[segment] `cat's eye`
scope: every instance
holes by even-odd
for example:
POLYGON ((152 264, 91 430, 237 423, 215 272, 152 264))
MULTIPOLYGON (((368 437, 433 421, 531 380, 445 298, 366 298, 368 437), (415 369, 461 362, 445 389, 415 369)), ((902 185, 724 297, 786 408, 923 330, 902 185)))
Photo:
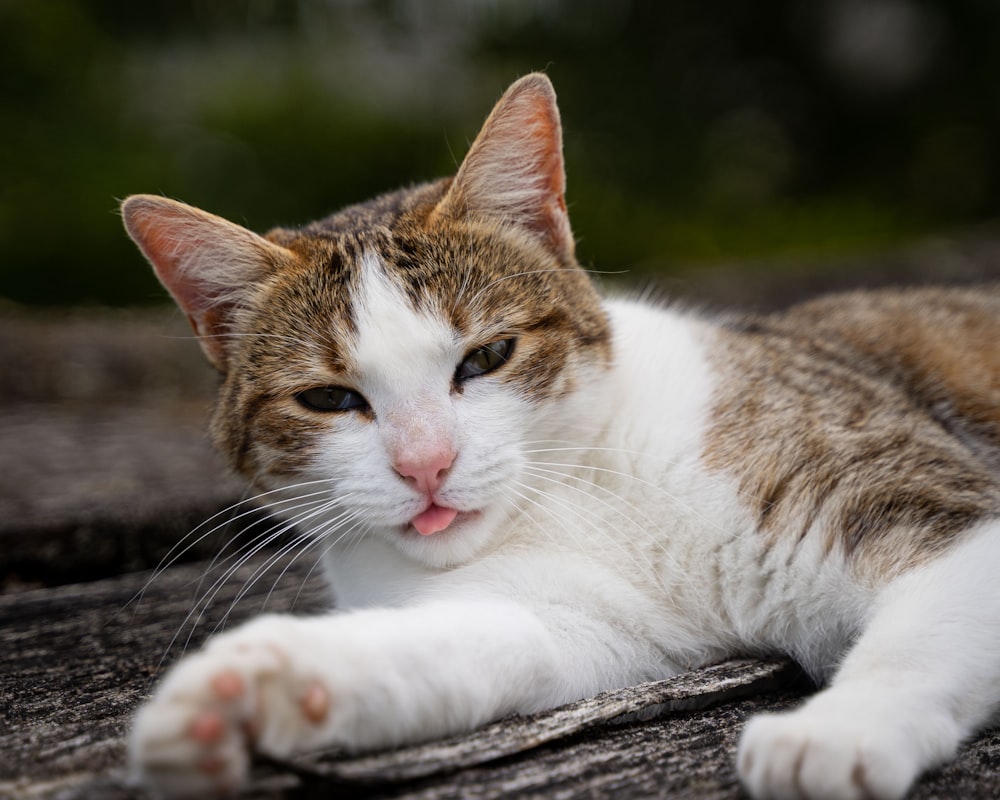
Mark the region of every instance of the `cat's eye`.
POLYGON ((460 381, 488 373, 496 369, 506 362, 513 353, 515 340, 512 338, 496 341, 490 344, 472 350, 461 362, 456 372, 456 380, 460 381))
POLYGON ((294 395, 296 400, 304 407, 314 411, 329 412, 368 409, 368 402, 358 393, 344 388, 333 386, 309 388, 294 395))

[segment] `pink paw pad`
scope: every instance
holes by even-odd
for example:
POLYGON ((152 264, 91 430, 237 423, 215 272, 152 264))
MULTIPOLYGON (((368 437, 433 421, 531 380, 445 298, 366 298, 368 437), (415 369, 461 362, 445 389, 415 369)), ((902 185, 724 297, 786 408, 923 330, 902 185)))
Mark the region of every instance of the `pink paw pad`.
POLYGON ((303 713, 310 722, 319 724, 324 721, 328 713, 330 705, 330 695, 326 688, 319 683, 312 683, 301 698, 300 702, 303 713))
POLYGON ((189 730, 190 737, 201 744, 213 744, 218 742, 225 736, 225 723, 221 715, 212 711, 208 711, 199 715, 192 720, 189 730))
POLYGON ((245 693, 245 683, 243 677, 238 673, 234 671, 223 671, 214 676, 211 682, 211 686, 217 697, 222 700, 229 701, 238 699, 245 693))

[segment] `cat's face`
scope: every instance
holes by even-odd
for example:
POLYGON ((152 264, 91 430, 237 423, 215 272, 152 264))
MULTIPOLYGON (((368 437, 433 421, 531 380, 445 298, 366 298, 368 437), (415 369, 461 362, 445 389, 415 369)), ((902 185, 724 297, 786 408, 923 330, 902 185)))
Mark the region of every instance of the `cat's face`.
POLYGON ((374 230, 339 234, 319 243, 284 232, 272 235, 315 259, 309 267, 279 276, 243 315, 216 416, 216 437, 241 471, 265 487, 303 483, 299 493, 317 492, 332 505, 315 523, 319 528, 339 518, 352 533, 383 536, 417 559, 436 564, 462 562, 482 548, 518 499, 524 451, 539 439, 552 438, 573 395, 608 358, 606 322, 582 270, 566 265, 530 238, 477 223, 446 221, 424 224, 407 219, 374 230))
POLYGON ((201 335, 207 354, 225 375, 213 424, 216 440, 236 468, 264 490, 275 490, 276 508, 315 534, 332 537, 381 536, 419 562, 441 565, 463 562, 487 546, 522 497, 522 468, 529 450, 575 426, 579 395, 610 360, 610 338, 604 311, 584 272, 575 263, 563 199, 558 120, 548 81, 532 75, 515 85, 500 102, 455 179, 397 192, 300 229, 278 229, 262 238, 197 210, 157 198, 138 197, 125 205, 126 224, 201 335))

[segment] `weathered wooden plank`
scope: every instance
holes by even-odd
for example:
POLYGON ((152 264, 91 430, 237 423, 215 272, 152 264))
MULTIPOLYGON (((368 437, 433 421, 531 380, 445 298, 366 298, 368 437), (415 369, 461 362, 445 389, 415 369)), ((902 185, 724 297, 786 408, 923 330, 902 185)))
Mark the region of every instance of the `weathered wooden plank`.
MULTIPOLYGON (((215 377, 206 365, 181 314, 164 312, 32 313, 5 308, 0 313, 0 525, 0 589, 86 581, 149 568, 187 531, 243 494, 243 483, 227 474, 221 458, 212 451, 206 430, 215 377)), ((193 549, 188 560, 210 557, 219 547, 218 537, 205 539, 193 549)))
POLYGON ((28 796, 45 785, 64 788, 94 780, 120 768, 124 758, 124 735, 132 710, 147 693, 159 669, 175 660, 187 646, 196 646, 228 616, 232 624, 262 610, 315 610, 326 604, 326 591, 318 577, 305 578, 311 563, 295 564, 276 585, 272 584, 288 560, 280 560, 230 612, 230 606, 265 560, 260 556, 235 572, 219 589, 192 633, 192 620, 184 622, 191 609, 211 588, 221 569, 209 569, 207 562, 170 569, 150 582, 148 572, 88 583, 0 596, 0 797, 28 796), (136 597, 145 586, 145 596, 136 597))
POLYGON ((802 685, 796 681, 800 674, 790 663, 746 660, 728 662, 660 681, 608 692, 546 712, 527 716, 514 716, 484 727, 472 734, 374 755, 348 758, 336 753, 296 759, 288 764, 302 774, 359 782, 405 781, 493 761, 639 715, 648 718, 685 708, 714 706, 753 692, 760 694, 783 686, 802 685))
MULTIPOLYGON (((250 798, 257 800, 351 797, 421 800, 522 797, 551 799, 689 797, 716 799, 742 797, 731 761, 745 717, 760 710, 789 707, 805 689, 777 664, 742 662, 721 665, 694 674, 603 695, 543 714, 507 719, 462 738, 351 758, 335 754, 260 764, 250 798), (666 703, 674 705, 653 719, 625 721, 621 717, 666 703), (685 701, 717 704, 709 708, 677 709, 685 701)), ((143 792, 128 785, 123 769, 125 731, 134 706, 147 694, 163 653, 168 664, 185 648, 172 640, 179 630, 186 637, 185 615, 213 583, 205 563, 174 568, 151 582, 141 603, 129 602, 150 578, 148 572, 80 585, 0 596, 0 798, 38 798, 45 800, 148 800, 143 792)), ((912 794, 915 799, 996 797, 1000 792, 1000 731, 993 730, 962 750, 956 762, 926 777, 912 794)), ((262 610, 316 610, 326 604, 323 582, 308 574, 311 563, 295 563, 271 591, 274 577, 286 564, 282 563, 255 584, 231 612, 231 623, 262 610)), ((194 631, 191 647, 216 627, 262 563, 259 557, 226 582, 194 631)))

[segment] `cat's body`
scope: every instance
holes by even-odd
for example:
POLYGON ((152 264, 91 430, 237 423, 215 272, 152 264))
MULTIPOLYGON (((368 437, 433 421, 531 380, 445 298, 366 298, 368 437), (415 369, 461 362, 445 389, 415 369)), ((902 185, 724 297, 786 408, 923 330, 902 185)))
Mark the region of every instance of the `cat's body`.
POLYGON ((739 654, 789 653, 829 687, 794 714, 753 720, 741 744, 740 776, 757 797, 899 797, 922 770, 947 758, 1000 704, 1000 369, 1000 290, 880 292, 831 298, 768 317, 715 318, 624 300, 601 300, 575 262, 565 209, 558 118, 548 80, 529 75, 501 100, 454 179, 395 193, 303 228, 274 230, 266 239, 187 206, 148 196, 126 201, 125 222, 203 339, 206 354, 225 375, 213 427, 218 444, 322 555, 339 611, 314 618, 265 617, 218 638, 176 667, 136 719, 132 761, 143 778, 169 791, 193 793, 240 783, 251 747, 278 754, 321 745, 381 746, 461 731, 513 711, 530 711, 739 654))

